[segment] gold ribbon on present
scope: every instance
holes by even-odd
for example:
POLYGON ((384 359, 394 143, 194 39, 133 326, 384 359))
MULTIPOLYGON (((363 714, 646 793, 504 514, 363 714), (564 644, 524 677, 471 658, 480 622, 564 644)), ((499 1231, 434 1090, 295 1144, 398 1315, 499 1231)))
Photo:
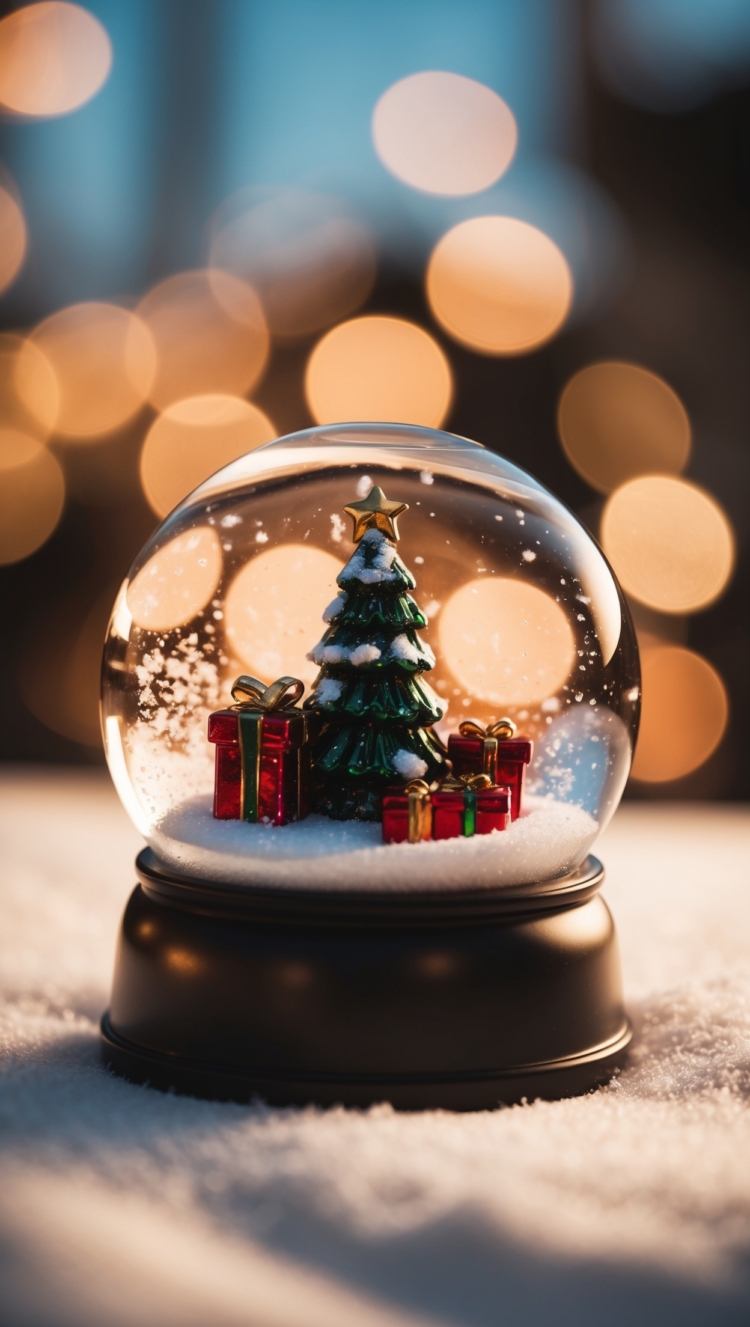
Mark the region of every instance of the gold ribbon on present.
POLYGON ((415 843, 431 836, 432 822, 432 806, 429 786, 423 779, 415 779, 407 783, 405 790, 408 797, 408 843, 415 843))
POLYGON ((495 786, 490 775, 483 773, 468 773, 458 776, 451 774, 444 779, 440 785, 439 791, 451 791, 468 790, 474 792, 495 786))
POLYGON ((268 686, 252 676, 242 674, 234 683, 231 690, 232 698, 237 702, 234 708, 241 710, 259 710, 265 712, 292 707, 301 697, 304 692, 304 683, 299 679, 289 676, 284 676, 268 686))
POLYGON ((467 737, 475 737, 481 739, 483 743, 483 754, 482 763, 484 772, 491 776, 498 751, 498 742, 512 738, 516 730, 516 726, 508 717, 502 717, 494 723, 486 728, 471 719, 462 721, 459 726, 459 735, 467 737))
POLYGON ((242 675, 233 684, 231 694, 236 703, 233 708, 238 712, 238 735, 241 757, 241 818, 251 822, 257 822, 259 818, 259 788, 263 717, 268 714, 292 708, 304 693, 304 682, 293 677, 284 676, 268 686, 252 676, 242 675))
POLYGON ((477 808, 476 795, 477 791, 496 786, 488 773, 470 773, 456 776, 452 774, 445 779, 440 786, 440 791, 462 791, 464 804, 463 831, 464 836, 470 837, 476 833, 476 816, 477 808))

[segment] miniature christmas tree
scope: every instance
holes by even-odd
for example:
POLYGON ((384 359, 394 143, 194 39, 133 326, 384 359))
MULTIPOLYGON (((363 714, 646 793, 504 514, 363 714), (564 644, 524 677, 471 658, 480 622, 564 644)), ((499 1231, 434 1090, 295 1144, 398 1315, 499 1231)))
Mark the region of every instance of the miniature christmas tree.
POLYGON ((447 772, 440 746, 430 727, 444 715, 437 696, 421 675, 435 666, 434 654, 416 635, 428 622, 409 592, 417 583, 396 552, 397 516, 408 508, 404 503, 389 502, 380 488, 374 486, 367 498, 344 508, 354 521, 355 552, 336 580, 341 592, 322 616, 330 626, 308 657, 321 667, 307 705, 326 713, 326 726, 313 751, 314 809, 335 818, 378 820, 380 816, 383 789, 418 777, 430 782, 447 772))

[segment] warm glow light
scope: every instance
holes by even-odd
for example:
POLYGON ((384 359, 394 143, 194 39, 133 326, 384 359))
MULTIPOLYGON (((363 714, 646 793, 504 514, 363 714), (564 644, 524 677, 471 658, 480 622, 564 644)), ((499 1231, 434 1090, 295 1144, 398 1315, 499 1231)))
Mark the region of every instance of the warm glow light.
POLYGON ((483 190, 494 184, 511 163, 517 143, 517 131, 514 116, 503 100, 487 86, 458 74, 441 71, 426 71, 409 76, 392 85, 380 98, 373 114, 372 129, 375 148, 383 164, 400 180, 422 191, 444 195, 467 195, 483 190))
POLYGON ((295 676, 310 684, 317 674, 318 668, 306 659, 307 653, 323 633, 322 613, 337 593, 336 578, 344 564, 327 552, 313 547, 291 544, 280 546, 259 554, 238 573, 228 591, 225 604, 226 638, 234 653, 253 675, 268 683, 283 675, 295 676))
POLYGON ((54 428, 59 408, 59 391, 56 377, 49 362, 34 343, 10 333, 0 333, 0 427, 13 429, 46 440, 54 428), (33 413, 28 406, 27 401, 34 401, 33 413))
POLYGON ((434 249, 429 262, 426 281, 428 301, 436 318, 452 337, 476 351, 491 355, 517 355, 531 350, 553 337, 566 319, 572 299, 573 283, 568 263, 554 242, 538 228, 512 217, 485 216, 462 221, 443 236, 434 249))
MULTIPOLYGON (((64 309, 42 322, 32 334, 31 341, 47 360, 56 378, 59 391, 59 407, 56 430, 73 438, 87 440, 118 428, 139 410, 146 399, 154 376, 156 361, 153 341, 143 322, 127 309, 104 303, 82 303, 64 309)), ((40 419, 49 416, 51 399, 49 377, 32 353, 20 359, 16 377, 19 393, 27 406, 40 419)))
POLYGON ((730 523, 718 503, 701 489, 683 479, 651 474, 626 483, 611 496, 603 514, 601 531, 603 547, 624 589, 639 601, 662 612, 677 614, 691 613, 705 607, 721 594, 731 575, 734 556, 734 542, 730 523))
POLYGON ((149 832, 150 819, 139 799, 129 774, 123 743, 122 720, 119 715, 109 715, 104 720, 104 730, 103 734, 109 771, 120 799, 129 817, 140 834, 145 838, 149 832))
POLYGON ((169 630, 191 621, 205 606, 214 594, 222 573, 222 553, 218 536, 211 526, 202 526, 176 537, 159 550, 138 573, 127 589, 127 604, 136 626, 153 631, 169 630))
POLYGON ((251 286, 226 272, 197 270, 176 275, 160 283, 142 301, 137 310, 154 337, 158 355, 158 369, 149 395, 153 403, 160 409, 188 396, 206 393, 223 393, 242 396, 256 384, 266 364, 269 347, 269 335, 259 298, 251 286))
POLYGON ((452 375, 446 356, 433 338, 417 325, 398 318, 379 316, 369 316, 343 323, 323 337, 311 353, 306 374, 306 395, 313 417, 321 424, 357 420, 407 423, 438 427, 447 414, 452 399, 452 375))
POLYGON ((666 645, 644 650, 642 657, 642 689, 643 693, 640 729, 632 772, 635 779, 651 782, 664 782, 685 776, 703 764, 719 744, 727 724, 728 704, 723 682, 711 665, 699 655, 683 647, 666 645))
POLYGON ((112 61, 112 47, 107 33, 97 18, 87 10, 69 3, 49 2, 45 1, 16 10, 0 22, 0 104, 21 115, 37 117, 55 117, 77 109, 97 93, 108 76, 112 61))
POLYGON ((519 580, 494 577, 468 582, 452 595, 441 612, 438 625, 442 660, 468 694, 500 706, 536 703, 555 694, 567 680, 576 657, 573 633, 563 611, 551 596, 539 588, 519 580))
POLYGON ((0 292, 9 286, 18 273, 22 265, 26 250, 26 228, 21 208, 16 200, 8 190, 0 186, 0 292))
POLYGON ((635 364, 614 361, 592 364, 575 374, 563 390, 558 409, 558 429, 566 455, 578 472, 596 489, 608 493, 635 476, 650 473, 679 473, 688 461, 691 441, 690 421, 680 399, 661 377, 635 364))
POLYGON ((192 397, 168 407, 152 426, 144 442, 140 463, 141 480, 146 497, 155 512, 162 518, 195 488, 217 470, 251 450, 277 436, 277 432, 268 417, 256 406, 238 397, 215 394, 192 397))
POLYGON ((34 438, 14 430, 0 428, 0 564, 14 563, 30 555, 48 539, 58 524, 64 506, 65 486, 63 472, 56 458, 34 438))
POLYGON ((375 250, 369 234, 363 224, 342 212, 340 203, 335 199, 293 188, 241 207, 242 195, 234 204, 234 213, 220 222, 211 246, 211 267, 229 271, 249 282, 258 292, 272 335, 282 338, 295 338, 315 332, 352 314, 363 303, 372 288, 376 272, 375 250))

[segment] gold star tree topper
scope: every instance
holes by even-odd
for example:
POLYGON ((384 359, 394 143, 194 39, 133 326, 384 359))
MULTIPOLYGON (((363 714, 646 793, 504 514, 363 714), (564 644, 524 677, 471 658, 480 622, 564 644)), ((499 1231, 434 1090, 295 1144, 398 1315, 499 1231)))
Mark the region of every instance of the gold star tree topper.
POLYGON ((359 542, 367 530, 374 528, 378 529, 391 539, 398 542, 397 517, 408 509, 408 504, 388 501, 384 492, 380 487, 374 486, 366 498, 345 507, 344 511, 352 517, 354 524, 352 539, 355 543, 359 542))

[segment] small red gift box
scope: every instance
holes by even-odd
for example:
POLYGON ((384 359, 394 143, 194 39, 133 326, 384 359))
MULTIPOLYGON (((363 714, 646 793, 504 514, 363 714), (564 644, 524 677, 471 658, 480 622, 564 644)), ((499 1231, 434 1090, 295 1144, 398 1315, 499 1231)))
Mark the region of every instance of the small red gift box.
POLYGON ((451 761, 454 775, 460 778, 471 773, 485 773, 499 786, 508 787, 511 792, 511 820, 517 819, 521 812, 525 769, 531 759, 534 744, 528 739, 514 737, 516 727, 509 719, 502 719, 485 730, 471 719, 460 723, 459 734, 451 734, 448 739, 448 754, 451 761))
POLYGON ((401 789, 383 795, 382 810, 383 839, 385 843, 410 842, 418 842, 432 837, 432 807, 429 788, 423 780, 413 780, 401 789))
POLYGON ((214 818, 242 819, 283 825, 309 815, 309 790, 311 715, 294 707, 305 687, 298 679, 284 677, 267 687, 253 678, 241 677, 232 688, 233 699, 246 698, 237 705, 209 715, 208 740, 216 745, 214 818))
POLYGON ((508 788, 493 785, 487 775, 479 774, 447 779, 432 796, 432 836, 434 840, 488 834, 496 830, 505 830, 508 823, 511 804, 511 794, 508 788))
POLYGON ((468 775, 464 780, 448 778, 440 788, 431 793, 426 783, 420 780, 413 781, 402 790, 386 793, 383 798, 383 838, 385 843, 414 842, 429 839, 444 839, 490 833, 507 827, 511 798, 508 788, 492 786, 487 775, 468 775))

